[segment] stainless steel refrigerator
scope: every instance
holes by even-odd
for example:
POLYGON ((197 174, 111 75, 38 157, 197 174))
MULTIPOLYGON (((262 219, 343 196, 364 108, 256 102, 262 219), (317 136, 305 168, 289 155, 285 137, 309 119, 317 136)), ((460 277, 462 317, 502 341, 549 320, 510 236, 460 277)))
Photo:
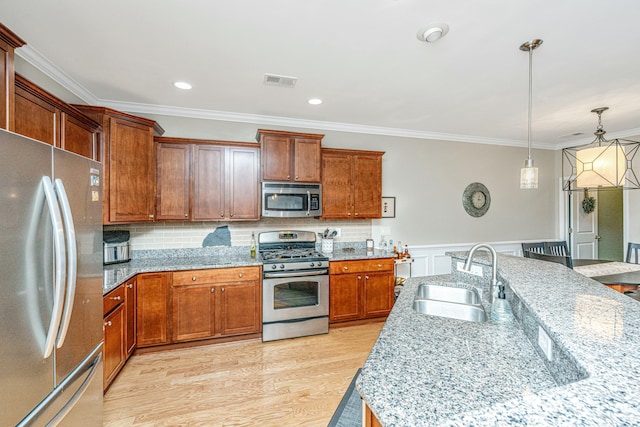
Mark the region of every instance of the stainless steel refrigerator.
POLYGON ((102 168, 100 163, 0 129, 0 426, 30 425, 102 426, 102 247, 101 200, 102 168))

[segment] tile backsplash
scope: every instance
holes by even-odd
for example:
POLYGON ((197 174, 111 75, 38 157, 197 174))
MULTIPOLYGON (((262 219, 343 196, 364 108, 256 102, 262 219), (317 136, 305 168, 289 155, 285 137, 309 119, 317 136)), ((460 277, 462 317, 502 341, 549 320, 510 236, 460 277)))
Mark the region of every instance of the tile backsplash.
POLYGON ((371 220, 343 221, 322 221, 317 219, 303 218, 289 218, 283 219, 265 218, 259 221, 241 222, 178 222, 149 223, 116 225, 103 226, 105 230, 129 230, 131 237, 131 250, 171 249, 178 248, 200 248, 206 236, 220 226, 228 225, 230 232, 232 246, 250 246, 251 233, 255 232, 257 237, 259 232, 282 230, 286 229, 321 232, 327 228, 331 230, 341 228, 341 237, 336 237, 336 242, 360 242, 372 237, 372 227, 371 220))

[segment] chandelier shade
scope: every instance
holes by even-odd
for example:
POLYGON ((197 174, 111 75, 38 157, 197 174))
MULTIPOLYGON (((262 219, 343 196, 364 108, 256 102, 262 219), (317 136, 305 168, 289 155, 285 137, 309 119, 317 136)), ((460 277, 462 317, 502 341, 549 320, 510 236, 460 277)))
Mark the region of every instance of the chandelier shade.
POLYGON ((595 133, 596 138, 592 143, 575 147, 563 149, 563 160, 562 164, 563 176, 568 177, 563 187, 565 191, 575 191, 579 190, 616 188, 629 189, 640 189, 640 184, 633 162, 640 146, 640 142, 621 139, 608 140, 604 138, 604 132, 601 121, 601 114, 609 108, 603 107, 591 111, 598 114, 599 124, 595 133))

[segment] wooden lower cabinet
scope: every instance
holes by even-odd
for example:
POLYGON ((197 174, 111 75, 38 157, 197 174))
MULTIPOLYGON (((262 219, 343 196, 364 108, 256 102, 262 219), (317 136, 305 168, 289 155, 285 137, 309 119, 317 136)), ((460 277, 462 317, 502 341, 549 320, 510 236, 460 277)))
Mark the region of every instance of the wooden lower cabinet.
POLYGON ((232 268, 185 271, 173 273, 172 289, 173 329, 173 341, 176 342, 257 333, 261 332, 261 267, 238 267, 232 268))
POLYGON ((394 301, 394 265, 392 259, 378 259, 374 260, 330 262, 330 310, 329 315, 330 323, 365 319, 387 316, 392 308, 394 301))
POLYGON ((364 423, 363 423, 365 427, 382 427, 382 424, 380 422, 373 413, 369 407, 369 406, 363 403, 365 406, 365 416, 364 423))
POLYGON ((136 311, 137 333, 137 347, 142 347, 166 344, 170 343, 169 326, 170 314, 168 273, 147 273, 138 275, 136 281, 136 287, 137 307, 136 311))
POLYGON ((103 354, 104 358, 103 379, 103 389, 106 390, 124 365, 126 360, 125 345, 125 311, 125 295, 124 286, 121 285, 103 297, 103 327, 104 335, 103 354))
POLYGON ((137 339, 136 311, 137 305, 137 297, 136 293, 137 287, 135 277, 126 282, 124 286, 125 294, 125 319, 126 323, 125 332, 125 348, 126 358, 130 357, 136 347, 137 339))

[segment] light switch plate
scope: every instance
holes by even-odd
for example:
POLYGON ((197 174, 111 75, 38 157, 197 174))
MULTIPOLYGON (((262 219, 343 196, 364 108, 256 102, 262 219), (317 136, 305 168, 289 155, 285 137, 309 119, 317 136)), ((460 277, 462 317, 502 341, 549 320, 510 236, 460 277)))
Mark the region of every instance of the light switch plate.
POLYGON ((471 265, 470 271, 466 271, 464 268, 464 263, 458 260, 457 265, 457 270, 463 272, 477 276, 483 277, 482 267, 477 265, 471 265))
POLYGON ((551 361, 553 356, 552 351, 553 353, 552 346, 552 341, 544 329, 539 325, 538 334, 538 344, 549 361, 551 361))

